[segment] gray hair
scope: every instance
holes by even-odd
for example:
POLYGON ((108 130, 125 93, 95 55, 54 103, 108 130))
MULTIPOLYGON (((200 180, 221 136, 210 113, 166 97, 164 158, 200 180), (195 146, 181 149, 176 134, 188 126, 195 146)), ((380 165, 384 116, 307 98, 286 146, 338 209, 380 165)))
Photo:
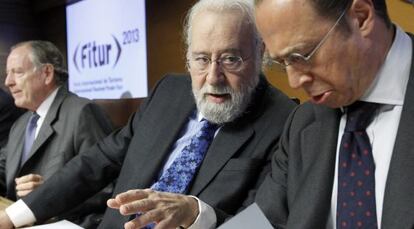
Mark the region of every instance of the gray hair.
POLYGON ((256 66, 259 71, 262 64, 262 40, 259 34, 255 25, 254 6, 254 0, 199 0, 187 13, 184 25, 184 40, 186 47, 186 56, 188 59, 189 50, 191 45, 192 31, 192 26, 195 16, 201 12, 208 10, 216 12, 222 12, 234 10, 241 12, 243 19, 245 19, 247 24, 251 26, 253 33, 252 41, 254 42, 256 54, 256 66))
POLYGON ((25 41, 17 44, 11 47, 11 51, 19 47, 26 46, 30 47, 31 51, 32 51, 29 55, 29 57, 37 69, 43 64, 50 64, 54 67, 54 71, 55 79, 57 85, 62 85, 66 83, 68 78, 68 74, 66 66, 64 63, 62 54, 56 46, 52 43, 48 41, 36 40, 29 41, 25 41))

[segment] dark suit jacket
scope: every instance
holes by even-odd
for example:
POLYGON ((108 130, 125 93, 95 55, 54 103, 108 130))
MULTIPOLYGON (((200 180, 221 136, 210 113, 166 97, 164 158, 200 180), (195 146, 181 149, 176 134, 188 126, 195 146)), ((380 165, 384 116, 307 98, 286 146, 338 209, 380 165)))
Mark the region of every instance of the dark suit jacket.
MULTIPOLYGON (((65 87, 61 87, 58 91, 56 96, 46 116, 33 145, 29 157, 25 163, 20 167, 20 161, 23 150, 25 130, 31 112, 27 112, 17 120, 10 131, 9 140, 5 148, 0 151, 0 193, 10 199, 16 200, 15 184, 14 179, 27 174, 34 173, 42 175, 46 180, 60 169, 72 158, 79 154, 85 153, 88 148, 98 140, 108 135, 112 130, 111 123, 109 119, 100 108, 89 100, 81 98, 70 92, 65 87)), ((105 198, 110 197, 110 192, 105 194, 105 198)), ((71 184, 64 184, 67 189, 71 184)), ((87 213, 87 209, 82 209, 87 213)), ((89 209, 91 211, 96 209, 89 209)))
POLYGON ((16 119, 22 114, 23 114, 23 110, 17 108, 14 104, 14 102, 11 96, 1 89, 0 90, 0 148, 1 148, 6 144, 8 137, 10 129, 16 119))
MULTIPOLYGON (((326 228, 331 204, 332 191, 335 169, 335 160, 339 125, 341 114, 340 109, 332 109, 322 106, 306 103, 296 108, 290 116, 281 139, 279 150, 275 154, 272 163, 272 173, 267 177, 258 191, 256 198, 257 202, 273 225, 293 229, 326 228)), ((387 179, 384 198, 381 229, 414 229, 414 137, 413 133, 414 127, 414 56, 411 66, 410 79, 409 79, 399 126, 387 179)))
MULTIPOLYGON (((48 182, 23 200, 33 211, 37 219, 46 219, 54 215, 46 208, 52 208, 59 212, 72 205, 79 202, 105 185, 113 179, 119 178, 113 195, 132 189, 148 188, 155 180, 170 153, 170 148, 175 142, 180 131, 186 124, 191 113, 196 109, 191 89, 191 79, 186 76, 167 76, 159 82, 150 96, 125 127, 117 131, 97 144, 90 152, 74 159, 48 182), (71 190, 64 188, 66 184, 72 184, 71 190)), ((271 87, 263 77, 255 94, 253 105, 248 108, 243 116, 232 123, 225 124, 215 138, 212 143, 188 193, 197 196, 202 200, 216 209, 219 223, 230 214, 234 214, 255 187, 261 181, 270 161, 270 154, 275 150, 282 128, 289 113, 294 106, 293 102, 282 93, 271 87)), ((120 228, 128 219, 115 210, 107 209, 100 228, 120 228)))

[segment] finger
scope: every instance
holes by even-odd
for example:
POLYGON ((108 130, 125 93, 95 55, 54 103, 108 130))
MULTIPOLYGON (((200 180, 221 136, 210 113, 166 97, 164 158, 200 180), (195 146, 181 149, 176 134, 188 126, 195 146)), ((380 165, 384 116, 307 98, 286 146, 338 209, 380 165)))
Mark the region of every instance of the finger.
POLYGON ((128 215, 135 214, 139 212, 146 212, 155 208, 156 206, 156 202, 152 200, 148 199, 144 199, 135 201, 125 204, 121 205, 119 209, 120 209, 120 213, 123 215, 128 215))
POLYGON ((16 184, 25 183, 31 181, 37 181, 35 182, 43 181, 43 177, 41 175, 35 174, 30 174, 23 176, 15 179, 16 184))
POLYGON ((21 183, 17 185, 16 186, 16 190, 19 191, 28 190, 32 190, 37 187, 41 185, 42 183, 43 185, 43 181, 39 181, 41 182, 31 182, 21 183))
POLYGON ((115 199, 119 204, 123 204, 142 199, 147 198, 150 192, 147 190, 138 189, 134 190, 130 190, 126 192, 118 194, 115 198, 115 199))
POLYGON ((110 199, 108 199, 107 202, 107 206, 113 209, 118 209, 120 208, 121 204, 116 201, 116 199, 112 198, 110 199))
POLYGON ((26 190, 24 191, 19 191, 15 194, 19 197, 23 197, 29 194, 32 190, 26 190))
POLYGON ((166 219, 164 220, 163 220, 157 224, 155 226, 153 229, 168 229, 173 228, 184 229, 185 227, 178 225, 177 224, 177 223, 170 219, 166 219))
POLYGON ((126 223, 124 226, 125 229, 134 229, 141 228, 145 226, 154 222, 155 223, 161 221, 163 217, 162 211, 157 209, 155 209, 150 211, 149 211, 144 214, 139 216, 132 220, 126 223))

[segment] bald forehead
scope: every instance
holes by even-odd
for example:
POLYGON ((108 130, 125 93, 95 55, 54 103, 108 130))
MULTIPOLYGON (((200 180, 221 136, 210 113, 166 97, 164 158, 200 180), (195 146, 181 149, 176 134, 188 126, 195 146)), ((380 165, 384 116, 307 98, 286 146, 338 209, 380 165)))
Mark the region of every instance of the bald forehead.
POLYGON ((21 45, 23 46, 16 47, 12 49, 9 55, 9 58, 26 58, 26 57, 30 59, 29 56, 30 52, 31 54, 31 49, 30 47, 26 45, 21 45))
MULTIPOLYGON (((314 9, 312 0, 255 0, 255 6, 258 7, 262 5, 263 4, 270 5, 279 8, 290 8, 288 7, 296 8, 302 8, 306 7, 308 9, 314 9)), ((297 10, 300 11, 299 9, 297 10)))
POLYGON ((271 57, 279 57, 287 55, 292 52, 298 52, 308 48, 309 44, 313 44, 316 40, 320 39, 321 30, 324 30, 324 26, 330 25, 325 19, 318 15, 308 2, 310 0, 263 0, 261 4, 256 7, 256 20, 258 29, 262 36, 271 57))
POLYGON ((12 48, 11 52, 10 52, 9 56, 15 56, 26 57, 32 62, 32 56, 33 51, 30 45, 26 44, 22 44, 24 45, 17 46, 12 48))
POLYGON ((295 27, 309 21, 315 22, 322 19, 317 13, 311 5, 308 0, 261 0, 260 4, 256 6, 256 21, 259 21, 273 24, 276 23, 278 24, 270 27, 276 30, 295 30, 295 27), (281 28, 281 26, 282 26, 287 28, 281 28))

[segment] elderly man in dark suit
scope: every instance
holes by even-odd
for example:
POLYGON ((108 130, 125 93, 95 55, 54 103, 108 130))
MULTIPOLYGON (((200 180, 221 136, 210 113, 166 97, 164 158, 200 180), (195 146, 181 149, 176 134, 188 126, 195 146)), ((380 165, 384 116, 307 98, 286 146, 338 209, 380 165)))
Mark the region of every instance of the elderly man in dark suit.
MULTIPOLYGON (((25 223, 44 220, 82 201, 114 179, 118 178, 113 198, 108 201, 108 208, 99 228, 140 228, 154 222, 157 228, 195 227, 209 228, 221 223, 245 204, 251 203, 256 188, 261 182, 269 167, 270 158, 276 147, 284 122, 294 105, 290 99, 273 87, 260 75, 263 51, 263 45, 254 25, 253 3, 245 0, 201 0, 190 10, 186 29, 188 50, 187 59, 190 76, 167 76, 158 83, 149 97, 125 126, 94 146, 89 152, 74 159, 57 174, 23 200, 34 216, 25 223), (53 208, 54 212, 47 211, 46 207, 53 208)), ((7 227, 7 217, 3 215, 1 226, 7 227)))
MULTIPOLYGON (((77 96, 69 92, 64 85, 67 79, 67 75, 63 62, 63 58, 60 52, 52 43, 44 41, 29 41, 14 45, 7 59, 7 75, 5 84, 10 90, 14 99, 16 106, 29 110, 17 120, 10 131, 9 140, 0 153, 0 190, 2 195, 12 200, 25 196, 40 185, 60 169, 74 156, 85 153, 87 149, 99 139, 109 134, 112 129, 110 121, 100 108, 91 101, 77 96)), ((84 216, 94 212, 99 212, 99 200, 110 196, 112 190, 106 190, 72 214, 65 215, 65 218, 80 222, 84 216)), ((87 226, 95 220, 84 220, 84 226, 87 226)))
POLYGON ((256 0, 257 26, 264 40, 272 61, 285 66, 291 87, 304 89, 310 97, 310 101, 298 107, 290 117, 272 164, 272 173, 266 178, 257 195, 257 202, 274 225, 289 228, 414 228, 414 134, 414 80, 413 37, 391 22, 387 15, 386 0, 256 0))
POLYGON ((14 104, 14 102, 11 96, 4 91, 4 90, 0 88, 0 148, 1 148, 6 144, 11 126, 12 126, 15 121, 23 112, 23 110, 17 108, 14 104))

